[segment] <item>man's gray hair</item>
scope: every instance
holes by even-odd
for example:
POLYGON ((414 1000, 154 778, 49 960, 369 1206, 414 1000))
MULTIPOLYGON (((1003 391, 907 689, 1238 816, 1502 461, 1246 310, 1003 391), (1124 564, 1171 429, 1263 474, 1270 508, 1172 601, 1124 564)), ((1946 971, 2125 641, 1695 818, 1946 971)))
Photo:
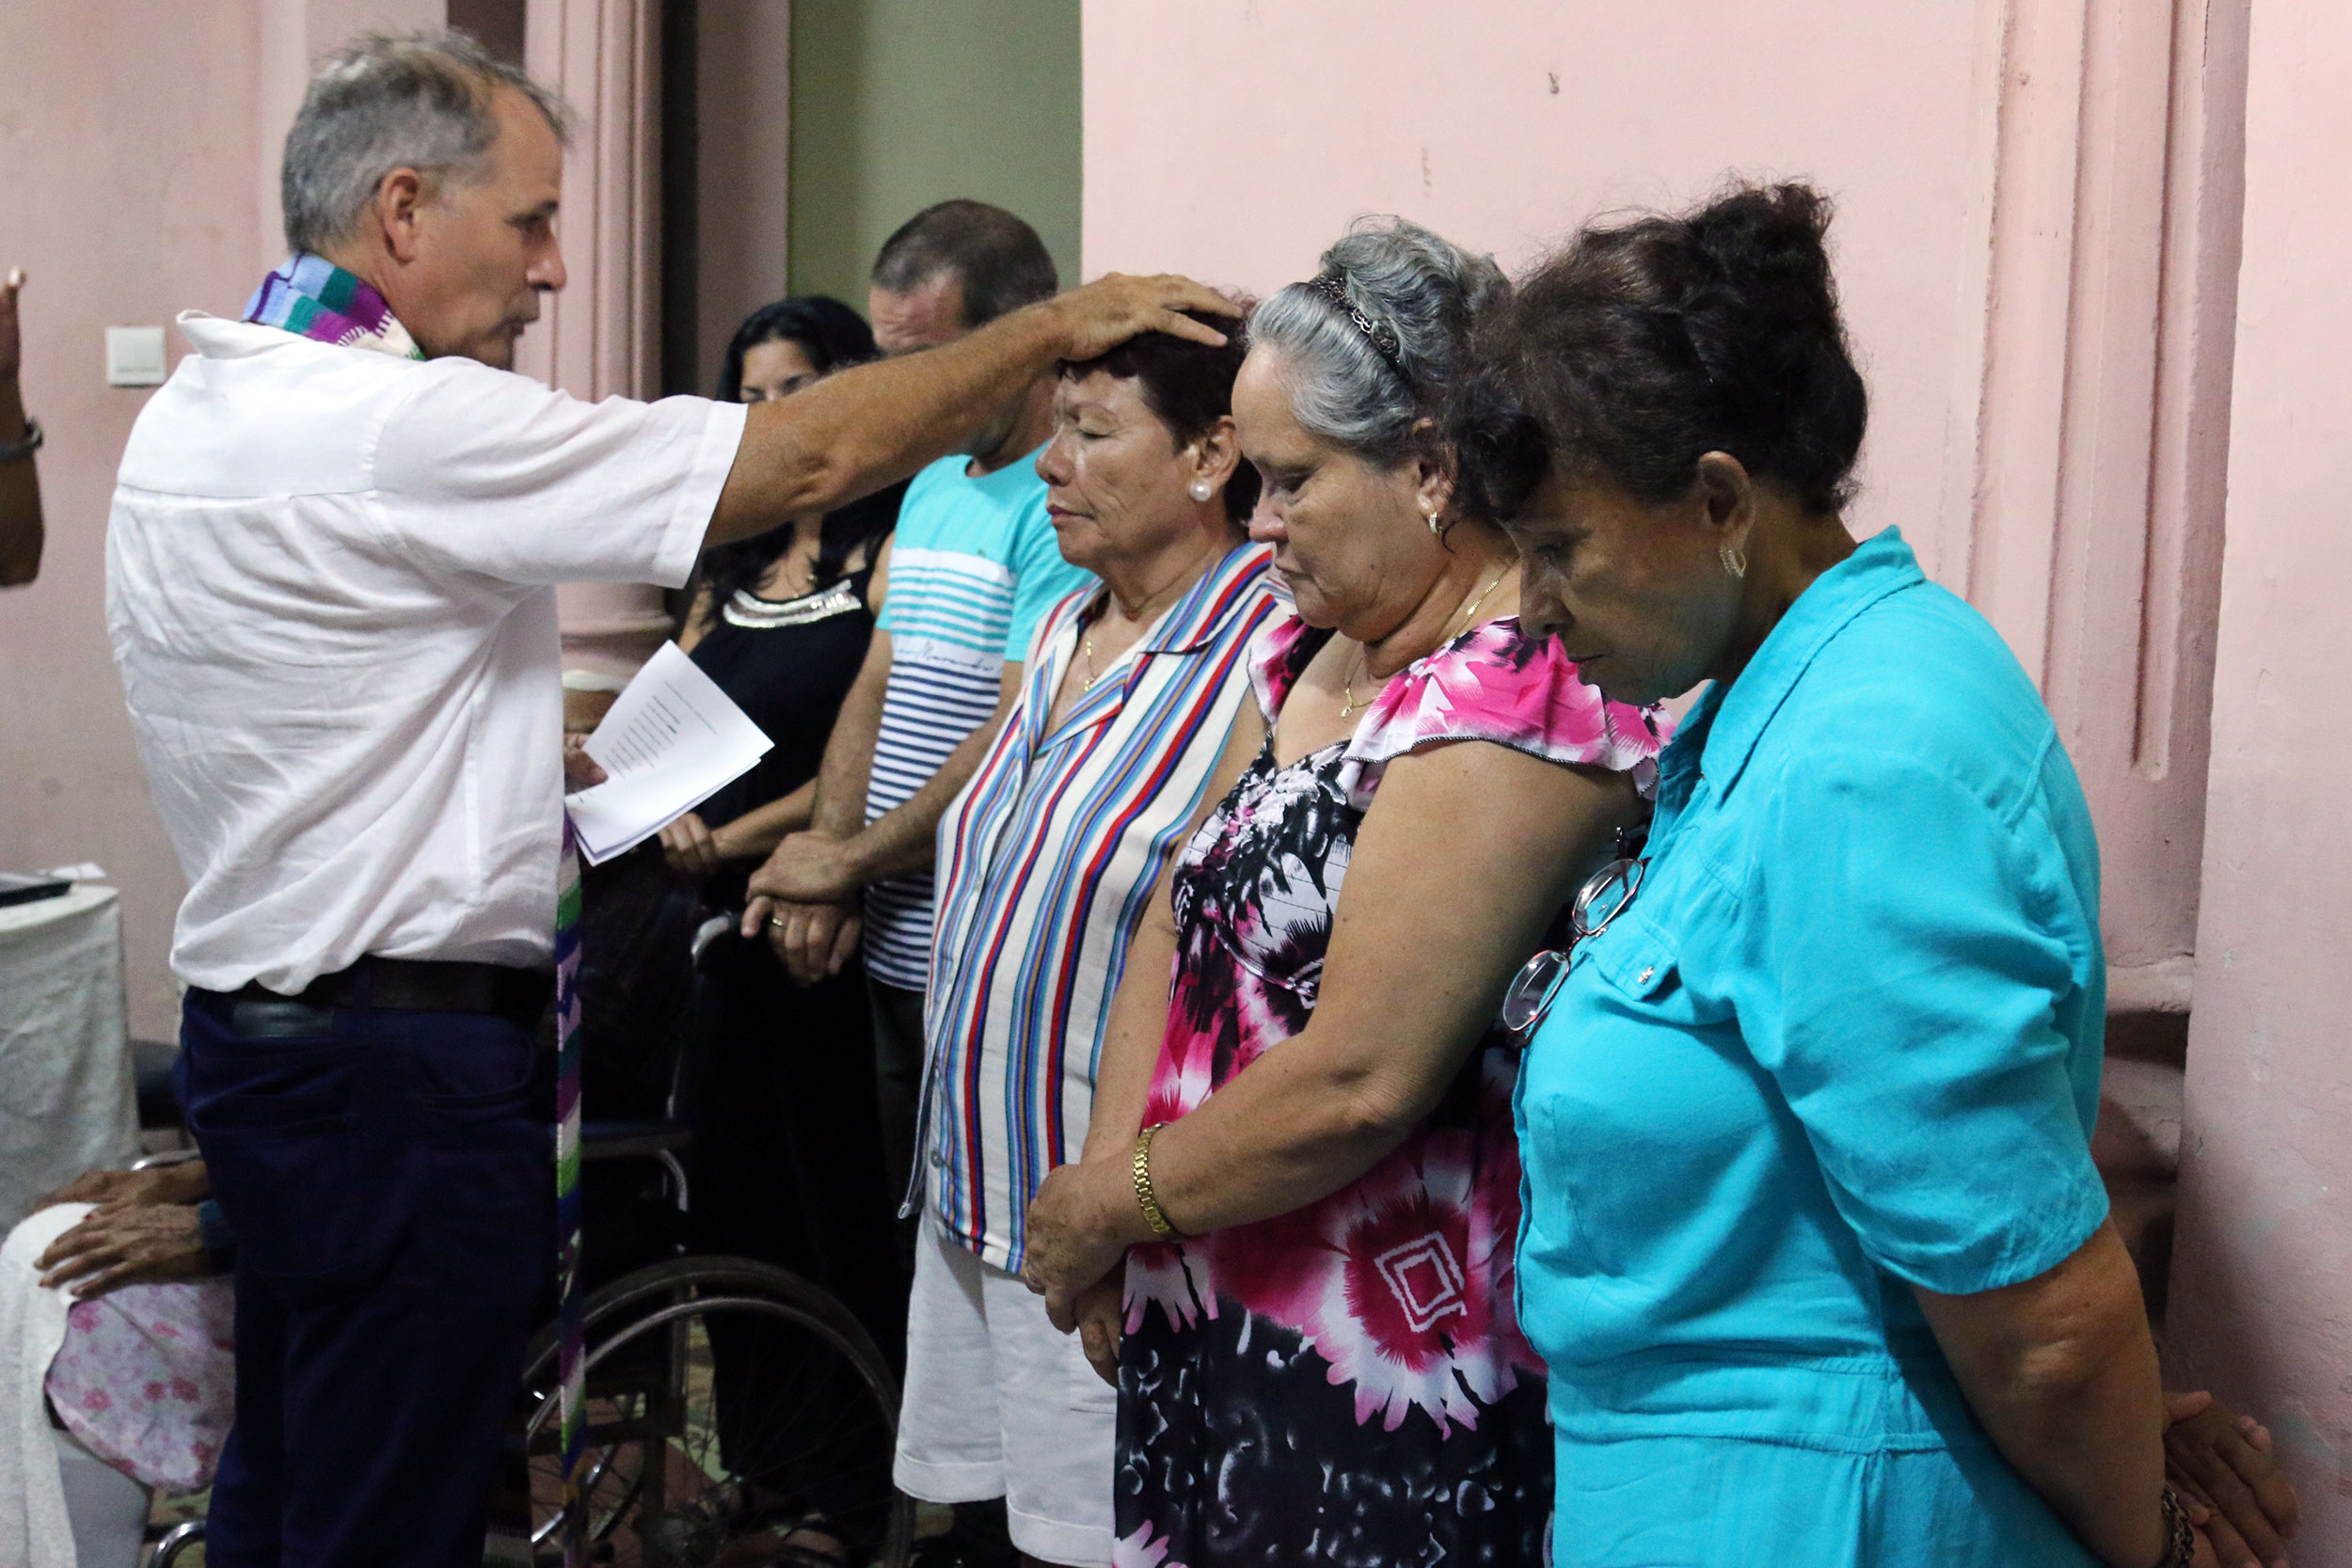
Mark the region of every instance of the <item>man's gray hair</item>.
POLYGON ((515 65, 500 59, 461 30, 440 30, 400 35, 367 34, 331 56, 313 77, 287 139, 281 172, 281 197, 287 243, 296 252, 320 252, 352 235, 385 176, 400 167, 461 180, 482 173, 500 129, 493 103, 499 87, 513 87, 541 111, 560 139, 569 145, 568 116, 560 99, 515 65))
POLYGON ((1471 323, 1480 311, 1507 293, 1508 286, 1492 258, 1470 254, 1424 228, 1397 217, 1366 217, 1321 256, 1323 277, 1336 279, 1347 301, 1344 307, 1313 282, 1288 284, 1259 306, 1248 323, 1253 346, 1277 350, 1283 359, 1293 414, 1309 433, 1378 464, 1392 464, 1412 451, 1417 421, 1440 416, 1463 361, 1471 323), (1390 335, 1394 365, 1350 311, 1375 331, 1390 335))

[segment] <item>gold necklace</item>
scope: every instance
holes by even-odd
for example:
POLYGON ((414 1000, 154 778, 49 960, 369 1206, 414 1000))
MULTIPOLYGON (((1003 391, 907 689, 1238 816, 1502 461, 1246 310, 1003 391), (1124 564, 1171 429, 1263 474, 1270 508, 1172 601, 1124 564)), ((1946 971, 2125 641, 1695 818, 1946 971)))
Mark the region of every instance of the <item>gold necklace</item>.
MULTIPOLYGON (((1368 649, 1359 643, 1356 662, 1356 671, 1343 679, 1343 703, 1341 717, 1344 722, 1359 706, 1367 706, 1380 694, 1378 689, 1368 698, 1359 700, 1353 690, 1355 675, 1368 670, 1368 649)), ((1476 623, 1477 612, 1508 575, 1510 567, 1507 563, 1468 607, 1467 614, 1458 610, 1455 614, 1464 616, 1466 629, 1476 623)), ((1438 646, 1442 647, 1450 639, 1441 635, 1438 646)), ((1451 626, 1454 618, 1450 616, 1447 625, 1451 626)))
MULTIPOLYGON (((1097 662, 1092 641, 1092 632, 1101 616, 1108 613, 1112 606, 1108 591, 1105 587, 1104 604, 1101 612, 1086 623, 1082 637, 1082 651, 1087 673, 1080 689, 1081 696, 1090 691, 1102 677, 1097 662)), ((1198 563, 1188 565, 1167 583, 1152 591, 1140 603, 1133 621, 1143 623, 1158 611, 1157 600, 1173 587, 1201 574, 1198 563)))

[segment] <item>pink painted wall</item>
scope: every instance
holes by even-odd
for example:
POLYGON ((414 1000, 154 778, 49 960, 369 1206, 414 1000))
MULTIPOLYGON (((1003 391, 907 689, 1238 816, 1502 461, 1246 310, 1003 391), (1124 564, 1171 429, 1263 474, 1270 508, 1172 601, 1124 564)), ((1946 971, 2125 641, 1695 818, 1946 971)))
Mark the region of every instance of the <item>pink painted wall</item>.
POLYGON ((1861 519, 1868 529, 1897 522, 1930 550, 1935 548, 1953 349, 1966 332, 1968 221, 1984 198, 1975 80, 1982 49, 1969 5, 1887 6, 1877 0, 1824 0, 1793 30, 1786 8, 1727 0, 1635 8, 1586 0, 1501 0, 1447 8, 1313 0, 1216 0, 1179 7, 1106 0, 1085 10, 1085 270, 1177 270, 1260 290, 1311 273, 1317 252, 1360 213, 1398 212, 1518 269, 1595 211, 1631 204, 1682 205, 1732 170, 1811 177, 1841 197, 1840 251, 1871 263, 1844 268, 1848 304, 1877 396, 1861 519), (1813 56, 1801 83, 1772 63, 1801 51, 1813 56))
POLYGON ((698 363, 693 390, 707 396, 714 391, 726 345, 740 322, 755 309, 788 294, 792 7, 788 0, 701 0, 697 21, 699 160, 697 313, 698 363))
POLYGON ((1820 0, 1796 8, 1731 0, 1629 7, 1599 0, 1499 0, 1444 8, 1329 0, 1207 0, 1184 6, 1096 0, 1085 8, 1085 269, 1178 270, 1258 290, 1309 274, 1319 250, 1358 214, 1395 211, 1519 268, 1590 214, 1632 204, 1683 206, 1732 173, 1808 177, 1839 198, 1837 248, 1845 306, 1875 400, 1856 527, 1900 525, 1931 571, 1985 609, 2041 681, 2094 798, 2109 864, 2108 934, 2119 995, 2132 1008, 2186 1009, 2202 795, 2210 619, 2218 532, 2217 410, 2227 410, 2228 267, 2235 174, 2207 122, 2214 97, 2229 129, 2233 0, 1980 0, 1927 5, 1820 0))
POLYGON ((2351 209, 2352 9, 2323 0, 2284 0, 2254 9, 2248 95, 2244 239, 2211 775, 2172 1323, 2185 1358, 2231 1397, 2265 1411, 2303 1497, 2309 1524, 2293 1560, 2307 1568, 2352 1565, 2352 842, 2345 834, 2344 609, 2352 602, 2352 301, 2343 284, 2343 215, 2351 209))

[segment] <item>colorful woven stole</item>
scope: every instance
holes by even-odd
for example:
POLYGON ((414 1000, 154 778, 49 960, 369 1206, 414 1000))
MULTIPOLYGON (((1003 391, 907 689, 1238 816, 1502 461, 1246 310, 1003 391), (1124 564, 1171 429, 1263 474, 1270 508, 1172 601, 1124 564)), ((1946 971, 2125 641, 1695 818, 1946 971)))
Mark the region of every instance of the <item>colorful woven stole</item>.
POLYGON ((573 1568, 584 1562, 586 1512, 576 1492, 584 1435, 582 1415, 584 1388, 582 1298, 580 1276, 583 1227, 580 1194, 580 998, 579 987, 581 873, 575 829, 565 814, 559 869, 555 950, 559 1053, 557 1101, 557 1215, 560 1298, 560 1418, 565 1523, 562 1542, 565 1563, 573 1568))
POLYGON ((420 359, 426 357, 373 286, 320 257, 305 253, 295 255, 268 274, 246 306, 242 320, 284 330, 314 341, 420 359))
MULTIPOLYGON (((577 1506, 577 1478, 583 1443, 583 1331, 580 1268, 582 1226, 580 1188, 580 1066, 579 969, 580 954, 580 873, 574 829, 566 814, 563 826, 555 935, 559 1053, 557 1094, 556 1171, 561 1343, 559 1403, 565 1514, 563 1543, 565 1563, 575 1568, 585 1561, 585 1509, 577 1506)), ((318 341, 421 359, 425 356, 372 285, 316 255, 297 254, 270 273, 247 303, 243 319, 318 341)))

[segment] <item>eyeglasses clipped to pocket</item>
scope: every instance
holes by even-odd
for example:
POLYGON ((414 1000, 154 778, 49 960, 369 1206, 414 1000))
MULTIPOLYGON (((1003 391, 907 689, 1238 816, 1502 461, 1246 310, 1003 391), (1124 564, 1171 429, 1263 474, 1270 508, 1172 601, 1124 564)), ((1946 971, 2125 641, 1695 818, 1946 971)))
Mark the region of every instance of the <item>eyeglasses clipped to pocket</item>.
POLYGON ((1579 890, 1570 904, 1567 927, 1568 947, 1537 953, 1521 970, 1506 992, 1501 1014, 1502 1024, 1524 1044, 1540 1026, 1568 972, 1571 953, 1585 942, 1602 933, 1629 907, 1641 888, 1648 863, 1645 857, 1621 852, 1628 847, 1621 839, 1619 856, 1603 865, 1579 890))

